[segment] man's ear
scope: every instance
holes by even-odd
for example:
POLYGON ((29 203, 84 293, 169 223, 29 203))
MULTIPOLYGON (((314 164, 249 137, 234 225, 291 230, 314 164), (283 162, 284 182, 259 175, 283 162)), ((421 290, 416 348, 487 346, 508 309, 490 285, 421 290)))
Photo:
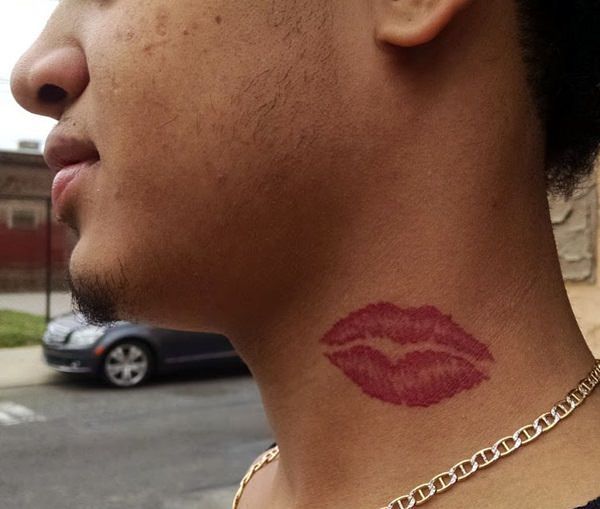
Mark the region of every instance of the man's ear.
POLYGON ((468 6, 474 0, 373 0, 375 4, 375 34, 378 41, 402 47, 412 47, 428 43, 437 37, 452 21, 459 11, 468 6))

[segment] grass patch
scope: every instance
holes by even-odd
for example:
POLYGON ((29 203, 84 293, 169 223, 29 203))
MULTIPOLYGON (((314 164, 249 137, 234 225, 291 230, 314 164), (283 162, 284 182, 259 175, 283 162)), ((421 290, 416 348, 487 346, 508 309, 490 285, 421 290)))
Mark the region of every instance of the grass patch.
POLYGON ((20 312, 5 310, 0 310, 0 348, 25 346, 41 344, 42 336, 46 326, 45 320, 43 316, 20 312))

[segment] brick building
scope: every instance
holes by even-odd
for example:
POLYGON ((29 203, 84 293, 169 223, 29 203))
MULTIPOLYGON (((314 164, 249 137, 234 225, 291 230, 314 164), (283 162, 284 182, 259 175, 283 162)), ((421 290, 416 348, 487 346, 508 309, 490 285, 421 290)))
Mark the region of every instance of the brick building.
POLYGON ((552 214, 557 245, 560 256, 562 269, 570 299, 580 326, 594 353, 600 357, 600 274, 597 261, 600 250, 600 233, 598 227, 600 208, 598 204, 598 188, 600 184, 600 170, 597 176, 578 192, 572 201, 556 200, 552 201, 552 214))
POLYGON ((43 290, 46 284, 47 259, 51 261, 53 285, 55 289, 64 288, 64 273, 74 238, 65 226, 57 222, 52 213, 50 225, 47 220, 50 203, 50 195, 52 176, 39 153, 15 152, 0 152, 0 292, 43 290), (51 227, 51 244, 48 244, 48 234, 51 227))

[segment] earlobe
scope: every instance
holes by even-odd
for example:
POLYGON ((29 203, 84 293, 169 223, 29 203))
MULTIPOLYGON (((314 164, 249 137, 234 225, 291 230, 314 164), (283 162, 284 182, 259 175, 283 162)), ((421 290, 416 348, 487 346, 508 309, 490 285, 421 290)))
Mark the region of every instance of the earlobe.
POLYGON ((436 38, 452 21, 459 12, 470 4, 474 0, 375 0, 375 38, 380 43, 386 43, 401 47, 413 47, 428 43, 436 38))

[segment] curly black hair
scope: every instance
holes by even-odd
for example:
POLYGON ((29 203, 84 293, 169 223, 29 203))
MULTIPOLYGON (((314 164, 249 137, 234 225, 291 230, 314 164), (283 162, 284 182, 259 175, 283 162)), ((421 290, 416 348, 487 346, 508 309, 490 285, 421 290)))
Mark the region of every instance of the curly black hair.
POLYGON ((549 192, 559 195, 570 196, 579 183, 592 172, 600 143, 600 0, 517 0, 521 24, 521 39, 524 57, 528 67, 529 79, 546 132, 547 150, 546 176, 549 192))

